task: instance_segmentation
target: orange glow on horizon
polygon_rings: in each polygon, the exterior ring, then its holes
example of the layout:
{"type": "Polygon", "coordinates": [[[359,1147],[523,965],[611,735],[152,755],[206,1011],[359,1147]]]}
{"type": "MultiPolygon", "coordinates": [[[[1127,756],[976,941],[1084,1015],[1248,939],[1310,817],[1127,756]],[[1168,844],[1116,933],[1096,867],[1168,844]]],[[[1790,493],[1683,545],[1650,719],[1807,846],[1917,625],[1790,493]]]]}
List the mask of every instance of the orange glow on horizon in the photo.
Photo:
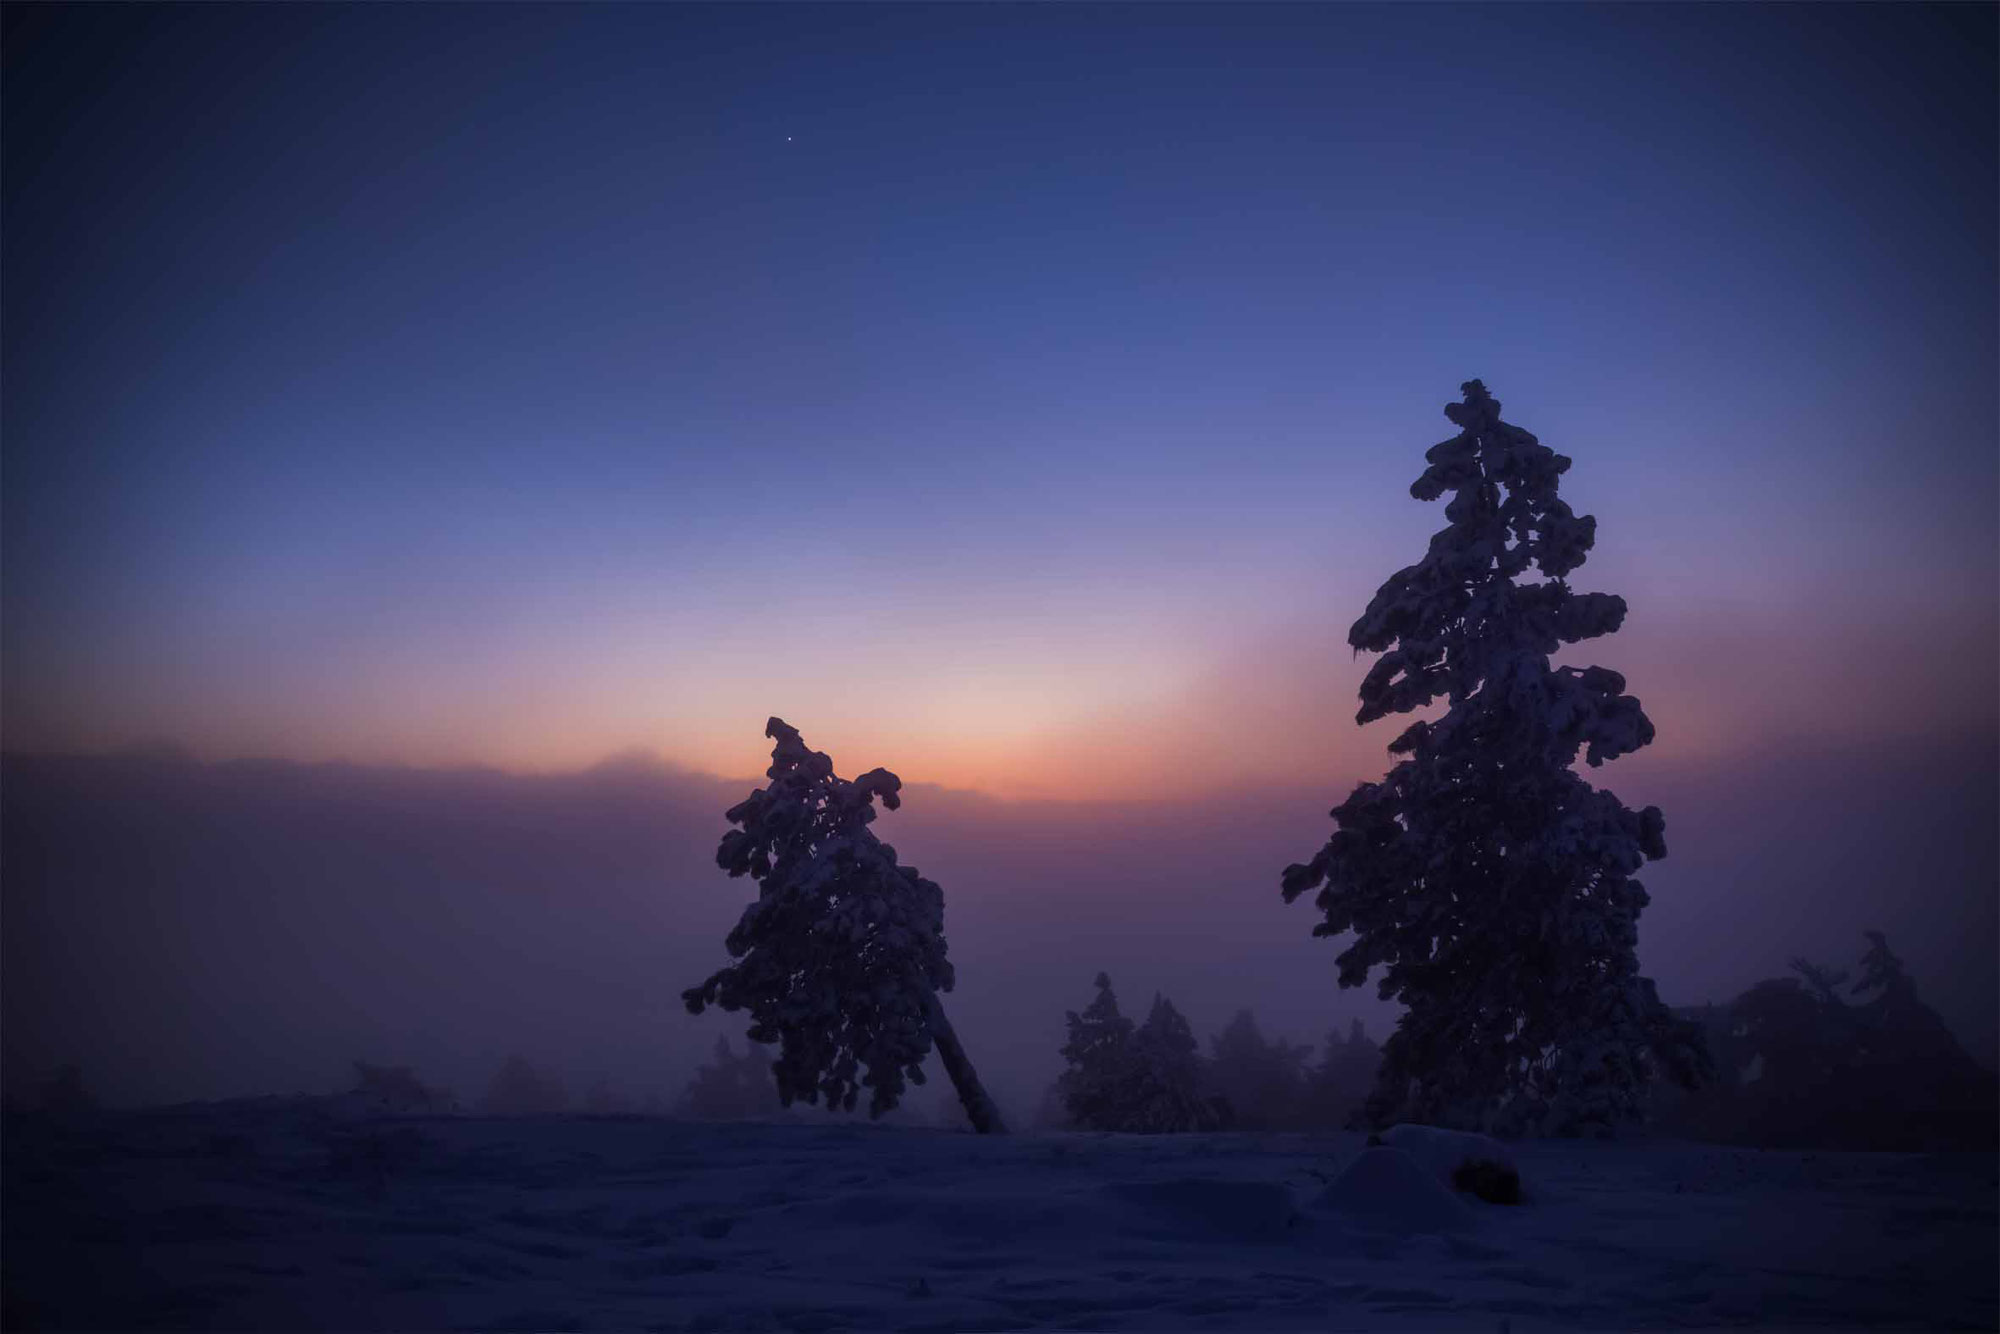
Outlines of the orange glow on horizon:
{"type": "MultiPolygon", "coordinates": [[[[166,740],[210,760],[257,757],[432,767],[490,767],[521,773],[575,772],[635,752],[677,769],[754,783],[768,764],[765,718],[782,716],[848,775],[886,766],[908,783],[980,792],[1004,799],[1173,800],[1249,785],[1335,789],[1385,772],[1396,721],[1354,726],[1354,691],[1373,658],[1349,653],[1332,626],[1247,639],[1205,664],[1134,644],[1125,655],[1032,656],[1024,669],[973,653],[942,652],[921,670],[910,657],[847,656],[835,675],[819,660],[799,668],[725,655],[661,671],[638,659],[596,659],[594,667],[543,659],[515,676],[451,682],[437,667],[393,676],[330,677],[217,701],[190,693],[130,716],[79,707],[36,728],[9,718],[10,750],[103,750],[166,740]],[[1127,661],[1151,663],[1151,679],[1132,679],[1127,661]]],[[[1901,623],[1814,630],[1806,621],[1709,613],[1681,623],[1637,616],[1618,636],[1578,646],[1562,658],[1618,668],[1659,729],[1654,746],[1586,777],[1601,785],[1654,765],[1706,764],[1787,738],[1837,732],[1847,741],[1994,726],[1994,704],[1979,682],[1981,627],[1901,623]],[[1963,648],[1914,667],[1895,648],[1919,640],[1963,648]],[[1902,710],[1861,708],[1865,701],[1895,701],[1902,710]]]]}

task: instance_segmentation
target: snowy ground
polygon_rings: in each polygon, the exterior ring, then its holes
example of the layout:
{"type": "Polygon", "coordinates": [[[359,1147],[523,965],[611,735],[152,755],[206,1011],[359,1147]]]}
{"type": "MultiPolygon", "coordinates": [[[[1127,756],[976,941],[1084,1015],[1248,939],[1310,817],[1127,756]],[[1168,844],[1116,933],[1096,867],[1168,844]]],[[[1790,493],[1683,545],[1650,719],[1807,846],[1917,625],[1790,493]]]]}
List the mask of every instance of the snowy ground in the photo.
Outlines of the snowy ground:
{"type": "Polygon", "coordinates": [[[1994,1155],[1807,1154],[1581,1143],[1531,1144],[1517,1152],[1529,1199],[1516,1208],[1471,1203],[1448,1232],[1413,1231],[1394,1200],[1377,1216],[1319,1198],[1364,1148],[1359,1136],[1011,1137],[849,1125],[695,1126],[644,1118],[353,1119],[307,1099],[102,1117],[66,1126],[9,1117],[4,1147],[5,1328],[914,1330],[1091,1329],[1507,1329],[1731,1326],[1996,1328],[1996,1167],[1994,1155]]]}

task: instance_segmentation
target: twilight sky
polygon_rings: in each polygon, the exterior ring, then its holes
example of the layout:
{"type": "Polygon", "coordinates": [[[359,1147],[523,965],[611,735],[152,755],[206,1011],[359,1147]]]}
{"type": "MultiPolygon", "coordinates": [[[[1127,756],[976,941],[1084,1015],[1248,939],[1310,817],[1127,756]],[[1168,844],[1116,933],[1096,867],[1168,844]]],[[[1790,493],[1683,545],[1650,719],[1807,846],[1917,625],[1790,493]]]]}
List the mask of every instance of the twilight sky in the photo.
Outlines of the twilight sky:
{"type": "MultiPolygon", "coordinates": [[[[711,870],[721,811],[767,763],[764,718],[781,714],[850,774],[886,764],[913,792],[883,831],[948,888],[962,1027],[1030,1104],[1094,971],[1109,966],[1132,1007],[1165,987],[1207,1034],[1243,1003],[1299,1041],[1382,1007],[1332,988],[1332,949],[1277,894],[1278,868],[1315,850],[1351,783],[1381,774],[1398,720],[1358,730],[1348,624],[1444,520],[1406,493],[1465,378],[1483,377],[1515,421],[1576,460],[1563,495],[1601,527],[1577,586],[1626,596],[1627,628],[1573,655],[1620,669],[1660,730],[1658,744],[1591,777],[1669,818],[1641,955],[1671,1001],[1725,999],[1800,953],[1850,964],[1866,927],[1887,927],[1929,995],[1984,1060],[1999,1050],[1995,903],[2000,755],[2000,464],[1995,11],[1989,6],[995,6],[10,6],[5,10],[0,695],[7,752],[101,751],[171,741],[206,760],[355,761],[367,770],[21,762],[8,788],[9,1068],[100,1052],[107,1087],[135,1098],[265,1089],[356,1056],[416,1060],[469,1086],[510,1047],[638,1074],[745,894],[711,870]],[[531,967],[576,1011],[529,1040],[550,992],[513,985],[531,967]],[[636,749],[664,768],[588,766],[636,749]]],[[[690,1061],[716,1030],[678,1026],[690,1061]]]]}
{"type": "Polygon", "coordinates": [[[716,773],[760,770],[764,716],[779,712],[819,744],[924,780],[1021,796],[1183,792],[1219,778],[1322,779],[1379,769],[1382,739],[1355,730],[1346,624],[1442,520],[1406,493],[1460,380],[1484,376],[1517,421],[1578,460],[1565,494],[1602,529],[1580,584],[1626,595],[1630,629],[1594,648],[1650,707],[1665,755],[1711,759],[1770,734],[1908,735],[1995,719],[1996,549],[1994,17],[1989,9],[1377,7],[388,7],[17,8],[6,17],[5,738],[10,749],[91,748],[170,738],[202,753],[566,768],[637,746],[716,773]]]}

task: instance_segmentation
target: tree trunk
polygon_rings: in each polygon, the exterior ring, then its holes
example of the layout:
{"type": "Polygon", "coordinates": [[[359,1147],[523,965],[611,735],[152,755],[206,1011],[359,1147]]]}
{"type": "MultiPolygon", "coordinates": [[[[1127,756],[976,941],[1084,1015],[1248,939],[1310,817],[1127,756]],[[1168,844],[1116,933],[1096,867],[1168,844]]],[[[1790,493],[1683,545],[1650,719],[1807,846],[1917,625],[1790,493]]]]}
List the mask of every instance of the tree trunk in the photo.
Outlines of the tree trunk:
{"type": "Polygon", "coordinates": [[[997,1107],[984,1089],[935,993],[927,997],[927,1019],[937,1051],[966,1113],[974,1128],[981,1134],[1003,1134],[1008,1133],[997,1107]]]}

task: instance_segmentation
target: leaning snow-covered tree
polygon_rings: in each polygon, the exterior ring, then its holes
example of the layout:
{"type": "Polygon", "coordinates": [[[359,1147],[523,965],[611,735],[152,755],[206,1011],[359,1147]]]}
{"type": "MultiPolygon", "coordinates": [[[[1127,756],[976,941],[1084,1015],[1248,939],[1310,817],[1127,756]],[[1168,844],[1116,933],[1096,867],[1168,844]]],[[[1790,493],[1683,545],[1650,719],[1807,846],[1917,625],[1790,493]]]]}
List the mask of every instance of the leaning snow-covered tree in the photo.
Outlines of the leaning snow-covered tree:
{"type": "Polygon", "coordinates": [[[1444,411],[1461,432],[1431,449],[1411,495],[1424,502],[1452,495],[1424,559],[1388,578],[1348,635],[1354,650],[1381,653],[1360,687],[1359,724],[1445,702],[1442,715],[1411,723],[1388,747],[1402,758],[1381,782],[1363,783],[1332,814],[1338,829],[1309,863],[1288,867],[1282,881],[1287,902],[1317,888],[1315,936],[1354,935],[1337,960],[1341,986],[1360,986],[1380,966],[1380,994],[1408,1007],[1384,1050],[1365,1116],[1376,1125],[1408,1121],[1510,1133],[1603,1133],[1640,1113],[1645,1084],[1660,1072],[1691,1084],[1707,1067],[1698,1029],[1674,1018],[1637,968],[1637,921],[1649,898],[1634,873],[1665,852],[1661,811],[1628,809],[1610,791],[1594,789],[1571,768],[1580,749],[1592,767],[1648,744],[1655,730],[1614,670],[1550,665],[1561,646],[1617,631],[1627,608],[1617,595],[1573,592],[1567,581],[1594,544],[1595,518],[1574,515],[1557,488],[1571,461],[1500,418],[1500,406],[1476,379],[1444,411]]]}
{"type": "Polygon", "coordinates": [[[888,810],[898,809],[901,782],[880,767],[849,781],[834,776],[831,758],[808,748],[795,729],[772,717],[765,733],[775,741],[768,785],[725,814],[734,826],[721,840],[716,861],[733,877],[748,874],[760,889],[724,942],[735,962],[682,994],[691,1014],[712,1005],[751,1013],[750,1040],[780,1046],[773,1070],[781,1103],[826,1101],[829,1108],[853,1109],[861,1087],[870,1090],[870,1115],[894,1109],[909,1082],[923,1083],[922,1063],[934,1044],[973,1126],[985,1134],[1005,1131],[997,1109],[981,1085],[938,999],[955,981],[942,928],[943,898],[940,886],[897,862],[895,850],[870,832],[878,796],[888,810]]]}

